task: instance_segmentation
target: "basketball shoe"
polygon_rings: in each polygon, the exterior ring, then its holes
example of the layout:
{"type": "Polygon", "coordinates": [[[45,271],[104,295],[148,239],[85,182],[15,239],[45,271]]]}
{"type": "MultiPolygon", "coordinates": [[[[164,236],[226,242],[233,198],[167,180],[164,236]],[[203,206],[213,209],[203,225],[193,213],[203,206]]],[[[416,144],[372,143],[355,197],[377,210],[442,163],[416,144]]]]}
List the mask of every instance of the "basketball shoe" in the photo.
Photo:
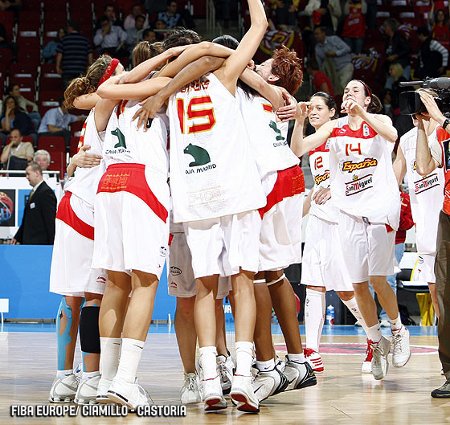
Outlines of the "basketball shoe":
{"type": "Polygon", "coordinates": [[[238,410],[250,413],[259,413],[259,403],[258,398],[255,394],[252,384],[253,376],[248,376],[234,375],[231,389],[230,396],[237,405],[238,410]]]}
{"type": "Polygon", "coordinates": [[[204,403],[204,411],[209,412],[219,410],[227,408],[227,403],[223,396],[221,384],[219,375],[214,378],[201,380],[201,388],[202,400],[204,403]]]}
{"type": "Polygon", "coordinates": [[[367,339],[366,357],[365,358],[362,364],[361,371],[362,373],[366,373],[368,374],[372,373],[372,364],[371,366],[373,355],[373,350],[369,340],[367,339]]]}
{"type": "Polygon", "coordinates": [[[218,373],[220,378],[222,389],[224,395],[229,393],[231,389],[233,374],[235,367],[233,360],[231,356],[218,355],[216,358],[217,364],[218,373]]]}
{"type": "Polygon", "coordinates": [[[181,389],[180,393],[181,403],[184,404],[188,404],[197,403],[201,401],[201,397],[200,395],[198,381],[198,377],[196,373],[184,373],[184,383],[181,389]]]}
{"type": "Polygon", "coordinates": [[[372,374],[376,380],[380,380],[384,378],[387,373],[389,366],[388,360],[388,356],[390,349],[390,341],[386,338],[383,335],[378,342],[369,341],[373,351],[373,356],[371,365],[372,369],[372,374]]]}
{"type": "Polygon", "coordinates": [[[97,403],[105,404],[110,403],[110,400],[108,399],[107,392],[112,384],[112,380],[107,379],[103,377],[100,378],[97,388],[96,399],[97,403]]]}
{"type": "Polygon", "coordinates": [[[253,386],[254,392],[259,401],[260,402],[266,399],[271,396],[279,393],[285,390],[288,386],[289,382],[287,378],[283,372],[279,368],[279,363],[273,369],[266,371],[262,371],[258,370],[257,374],[253,382],[253,386]]]}
{"type": "Polygon", "coordinates": [[[79,378],[75,374],[71,373],[60,378],[55,378],[51,388],[49,397],[49,401],[53,403],[67,403],[72,402],[75,398],[79,384],[79,378]]]}
{"type": "Polygon", "coordinates": [[[315,373],[319,373],[319,374],[324,372],[324,367],[322,359],[319,353],[314,350],[309,348],[305,348],[304,351],[304,355],[307,361],[310,365],[314,372],[315,373]]]}
{"type": "Polygon", "coordinates": [[[99,373],[96,375],[88,378],[81,381],[78,387],[76,395],[74,401],[75,403],[80,405],[87,404],[96,404],[98,403],[96,399],[97,395],[97,390],[100,379],[100,375],[99,373]]]}
{"type": "Polygon", "coordinates": [[[403,367],[409,360],[411,355],[409,339],[409,331],[404,326],[399,330],[392,332],[393,336],[392,338],[393,348],[392,362],[394,367],[403,367]]]}
{"type": "Polygon", "coordinates": [[[139,406],[150,406],[152,402],[149,395],[145,389],[135,381],[134,383],[130,383],[118,378],[114,378],[107,392],[108,400],[114,403],[126,406],[133,412],[139,406]]]}
{"type": "Polygon", "coordinates": [[[307,361],[303,363],[291,361],[286,354],[286,365],[284,371],[284,373],[288,379],[289,383],[286,389],[286,391],[303,388],[316,385],[317,383],[317,379],[313,370],[309,363],[307,361]]]}

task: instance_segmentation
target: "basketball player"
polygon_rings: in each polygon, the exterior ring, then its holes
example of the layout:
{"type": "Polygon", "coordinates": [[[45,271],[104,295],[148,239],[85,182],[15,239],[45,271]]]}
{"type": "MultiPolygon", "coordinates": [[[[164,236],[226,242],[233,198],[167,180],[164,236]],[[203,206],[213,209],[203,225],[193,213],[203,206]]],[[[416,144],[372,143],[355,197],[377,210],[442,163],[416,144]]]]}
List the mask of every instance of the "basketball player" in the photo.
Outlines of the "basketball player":
{"type": "MultiPolygon", "coordinates": [[[[108,101],[102,101],[90,113],[84,124],[79,146],[80,150],[72,159],[67,171],[71,177],[65,185],[65,194],[59,205],[56,218],[55,247],[53,251],[50,280],[50,291],[63,295],[57,317],[58,372],[49,395],[50,402],[73,401],[81,405],[95,401],[96,389],[100,378],[99,369],[100,344],[98,330],[98,313],[106,277],[103,270],[91,268],[94,229],[93,228],[93,209],[96,187],[104,170],[101,164],[102,136],[114,104],[108,101]],[[78,322],[80,327],[80,341],[83,354],[83,370],[80,386],[77,378],[72,372],[78,322]],[[80,315],[80,307],[84,297],[85,301],[80,315]]],[[[96,91],[98,85],[113,75],[123,73],[123,67],[118,60],[114,60],[107,56],[102,56],[89,67],[86,76],[74,79],[65,92],[66,104],[71,108],[76,101],[78,107],[91,109],[99,98],[87,102],[85,97],[96,91]]]]}
{"type": "MultiPolygon", "coordinates": [[[[306,347],[305,356],[315,372],[320,373],[324,371],[323,361],[319,353],[319,345],[324,322],[326,305],[325,296],[327,290],[334,290],[342,301],[361,324],[366,332],[367,327],[361,315],[355,298],[352,284],[344,263],[340,246],[339,231],[337,219],[339,212],[330,199],[330,154],[328,144],[326,143],[309,152],[309,161],[314,183],[307,227],[302,267],[302,284],[306,285],[305,314],[306,347]]],[[[316,131],[323,125],[338,116],[336,103],[328,93],[318,92],[311,97],[308,110],[308,120],[316,131]]],[[[371,373],[372,350],[368,344],[366,358],[362,365],[362,373],[371,373]]],[[[299,120],[305,119],[305,115],[299,115],[299,120]]]]}
{"type": "MultiPolygon", "coordinates": [[[[406,175],[410,194],[412,215],[415,223],[418,259],[413,271],[412,280],[427,282],[436,316],[439,318],[439,307],[437,302],[436,285],[436,279],[434,271],[434,266],[436,254],[436,242],[440,208],[443,202],[444,196],[443,188],[444,182],[444,174],[442,168],[436,168],[430,175],[422,176],[417,172],[416,165],[417,119],[413,115],[414,128],[409,131],[401,137],[397,152],[397,156],[394,162],[394,169],[399,185],[406,175]]],[[[423,121],[426,133],[429,140],[433,137],[438,126],[437,122],[431,119],[423,121]]]]}
{"type": "MultiPolygon", "coordinates": [[[[344,260],[353,283],[356,299],[362,315],[367,325],[367,334],[373,349],[372,374],[379,381],[386,375],[388,368],[388,356],[391,344],[389,340],[382,336],[375,302],[369,290],[369,280],[390,320],[393,337],[393,364],[397,367],[405,366],[410,357],[409,332],[401,323],[396,296],[387,283],[386,276],[393,273],[393,257],[395,230],[399,225],[400,197],[391,161],[391,150],[388,144],[396,141],[397,133],[388,117],[375,113],[381,110],[381,104],[365,83],[359,80],[351,80],[344,90],[342,109],[349,116],[325,123],[313,135],[303,138],[303,125],[297,120],[292,141],[293,150],[299,156],[320,146],[328,141],[330,152],[331,195],[334,203],[340,211],[339,222],[342,248],[344,260]]],[[[303,115],[307,114],[307,108],[303,108],[303,115]]]]}

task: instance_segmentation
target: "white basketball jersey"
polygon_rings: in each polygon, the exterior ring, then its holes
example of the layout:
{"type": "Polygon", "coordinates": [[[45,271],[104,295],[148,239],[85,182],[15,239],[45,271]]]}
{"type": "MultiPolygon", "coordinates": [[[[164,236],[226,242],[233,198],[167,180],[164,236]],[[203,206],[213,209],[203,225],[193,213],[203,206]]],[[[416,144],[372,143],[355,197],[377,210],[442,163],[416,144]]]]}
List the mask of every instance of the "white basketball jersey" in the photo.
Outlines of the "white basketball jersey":
{"type": "MultiPolygon", "coordinates": [[[[329,140],[326,143],[315,149],[309,152],[309,159],[310,167],[314,182],[313,192],[320,188],[330,188],[330,161],[329,140]]],[[[332,223],[337,223],[337,220],[339,211],[334,204],[332,198],[322,205],[317,204],[312,200],[309,214],[332,223]]]]}
{"type": "MultiPolygon", "coordinates": [[[[91,168],[77,168],[74,175],[65,185],[64,190],[72,193],[93,207],[97,190],[98,184],[105,170],[105,164],[103,160],[98,166],[91,168]]],[[[94,108],[90,112],[83,125],[78,147],[80,149],[83,145],[88,145],[91,147],[87,152],[90,154],[95,154],[102,155],[103,146],[104,132],[98,133],[95,122],[94,115],[94,108]]]]}
{"type": "Polygon", "coordinates": [[[356,130],[351,130],[345,117],[337,120],[336,126],[333,130],[329,140],[331,183],[332,196],[335,204],[339,209],[353,216],[367,218],[370,223],[384,223],[390,225],[394,230],[398,229],[400,209],[400,196],[397,182],[393,170],[390,149],[387,142],[379,135],[365,122],[356,130]]]}
{"type": "Polygon", "coordinates": [[[265,205],[266,201],[257,168],[252,155],[238,100],[225,88],[215,75],[211,73],[185,87],[170,98],[167,112],[169,117],[171,142],[170,151],[170,180],[175,222],[185,222],[219,217],[257,209],[265,205]]]}
{"type": "Polygon", "coordinates": [[[399,145],[404,155],[406,162],[408,184],[413,218],[416,225],[416,237],[417,251],[421,254],[432,254],[436,252],[436,242],[439,214],[443,204],[444,194],[444,173],[442,168],[438,168],[430,174],[426,176],[422,176],[416,172],[416,156],[417,128],[414,128],[401,137],[399,145]]]}
{"type": "Polygon", "coordinates": [[[148,168],[160,173],[166,180],[168,176],[168,152],[167,148],[168,132],[168,120],[166,115],[158,114],[151,122],[150,128],[146,131],[142,128],[137,129],[137,120],[132,121],[132,118],[140,107],[139,103],[128,101],[123,101],[115,107],[107,126],[103,152],[103,156],[107,166],[116,163],[131,163],[144,164],[148,168]]]}
{"type": "Polygon", "coordinates": [[[256,163],[261,179],[262,179],[270,173],[283,170],[299,164],[299,160],[289,147],[287,139],[287,132],[288,128],[286,123],[277,123],[277,118],[270,103],[265,98],[258,96],[247,95],[243,89],[237,88],[237,95],[250,142],[253,156],[255,157],[256,163]]]}

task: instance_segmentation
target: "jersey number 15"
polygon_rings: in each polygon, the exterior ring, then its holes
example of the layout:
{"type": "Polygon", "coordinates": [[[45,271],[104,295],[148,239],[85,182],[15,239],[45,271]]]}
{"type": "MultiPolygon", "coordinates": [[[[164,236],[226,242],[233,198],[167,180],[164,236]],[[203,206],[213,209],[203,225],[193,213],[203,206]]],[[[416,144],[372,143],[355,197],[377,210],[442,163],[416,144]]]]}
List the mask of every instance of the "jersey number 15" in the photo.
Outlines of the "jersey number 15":
{"type": "Polygon", "coordinates": [[[191,134],[211,130],[214,125],[215,125],[216,121],[210,96],[204,96],[200,97],[196,97],[191,99],[187,105],[187,109],[185,106],[185,100],[178,98],[177,101],[177,110],[180,127],[182,134],[191,134]]]}

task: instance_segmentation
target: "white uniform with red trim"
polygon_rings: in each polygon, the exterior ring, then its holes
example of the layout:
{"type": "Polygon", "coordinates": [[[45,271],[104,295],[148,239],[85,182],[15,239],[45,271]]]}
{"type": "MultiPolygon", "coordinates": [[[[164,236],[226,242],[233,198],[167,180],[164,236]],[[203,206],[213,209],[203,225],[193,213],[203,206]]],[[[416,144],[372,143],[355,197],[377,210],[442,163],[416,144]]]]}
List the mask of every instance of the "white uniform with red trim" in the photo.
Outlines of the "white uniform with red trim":
{"type": "Polygon", "coordinates": [[[393,275],[395,231],[398,227],[400,211],[400,194],[392,166],[391,149],[387,142],[364,121],[357,130],[352,130],[348,124],[348,117],[338,119],[329,139],[331,184],[331,191],[334,202],[341,212],[339,216],[340,233],[344,259],[353,282],[363,282],[373,275],[393,275]],[[387,225],[393,228],[388,230],[387,225]]]}
{"type": "MultiPolygon", "coordinates": [[[[434,264],[436,253],[436,243],[439,214],[442,207],[444,196],[443,190],[445,178],[442,168],[438,168],[430,174],[426,176],[422,176],[416,172],[416,160],[417,128],[415,127],[400,138],[400,147],[405,157],[407,173],[406,175],[408,184],[411,203],[412,214],[415,224],[417,249],[419,257],[411,277],[412,280],[433,283],[435,283],[434,264]]],[[[431,137],[435,137],[436,129],[434,133],[431,137]]]]}
{"type": "Polygon", "coordinates": [[[243,120],[240,112],[238,99],[227,90],[212,72],[185,87],[170,98],[167,112],[170,119],[171,148],[170,152],[171,186],[175,222],[184,222],[185,230],[192,257],[193,269],[196,277],[215,275],[229,276],[238,273],[240,268],[256,272],[258,268],[258,238],[261,223],[257,209],[265,205],[266,201],[255,162],[252,156],[243,120]]]}
{"type": "MultiPolygon", "coordinates": [[[[343,291],[353,291],[353,285],[344,262],[339,232],[338,222],[339,210],[333,203],[332,197],[324,204],[320,205],[311,200],[308,223],[306,228],[305,243],[302,265],[301,284],[324,287],[328,290],[343,291]]],[[[313,193],[320,188],[330,188],[330,165],[329,140],[327,142],[309,153],[309,159],[310,167],[314,181],[313,193]]]]}
{"type": "MultiPolygon", "coordinates": [[[[84,292],[97,293],[103,293],[106,281],[106,275],[103,269],[91,268],[94,245],[94,202],[98,183],[105,169],[103,161],[100,165],[92,168],[77,168],[74,175],[64,186],[65,193],[58,207],[55,225],[55,237],[50,276],[50,291],[63,295],[78,296],[84,296],[84,292]]],[[[104,134],[97,132],[94,117],[94,109],[92,109],[83,126],[82,133],[80,137],[79,148],[85,144],[92,146],[88,153],[101,154],[104,134]]]]}
{"type": "Polygon", "coordinates": [[[137,122],[132,120],[133,115],[140,108],[139,104],[124,101],[115,108],[107,126],[103,151],[103,157],[108,167],[99,184],[95,204],[95,239],[93,265],[110,270],[129,273],[133,270],[154,274],[159,278],[165,262],[169,233],[168,213],[169,205],[167,137],[168,131],[166,118],[159,115],[153,120],[147,132],[137,128],[137,122]]]}
{"type": "Polygon", "coordinates": [[[248,136],[267,200],[267,205],[259,210],[262,220],[260,239],[260,258],[259,271],[277,270],[285,268],[292,264],[301,263],[301,234],[303,197],[305,188],[303,174],[299,164],[299,160],[289,147],[287,139],[287,123],[277,123],[277,119],[271,104],[264,97],[248,95],[239,87],[237,93],[248,136]]]}

